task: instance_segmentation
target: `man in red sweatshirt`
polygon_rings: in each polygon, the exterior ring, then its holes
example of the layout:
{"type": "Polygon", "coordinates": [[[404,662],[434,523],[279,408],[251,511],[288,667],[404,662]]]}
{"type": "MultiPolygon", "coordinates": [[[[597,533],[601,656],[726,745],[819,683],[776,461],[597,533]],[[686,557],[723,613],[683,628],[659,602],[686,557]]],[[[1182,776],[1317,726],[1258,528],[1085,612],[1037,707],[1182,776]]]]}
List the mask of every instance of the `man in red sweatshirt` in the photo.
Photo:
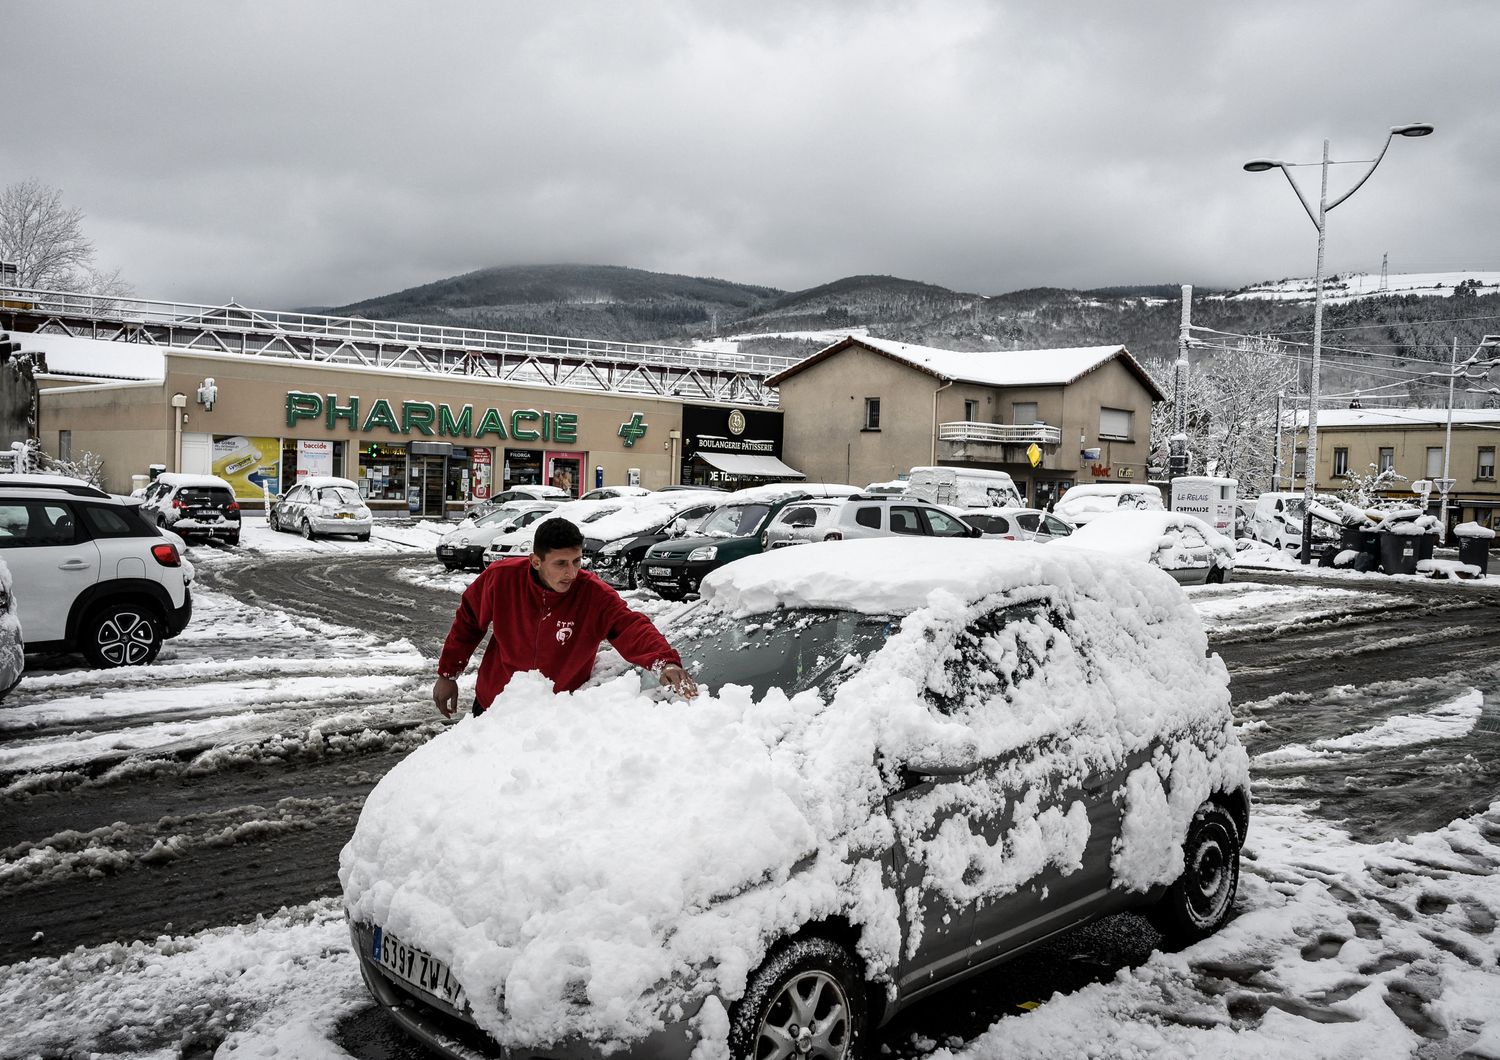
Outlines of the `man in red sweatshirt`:
{"type": "Polygon", "coordinates": [[[572,691],[582,686],[592,673],[600,643],[607,639],[628,662],[658,671],[661,682],[689,698],[696,696],[697,686],[681,665],[681,658],[646,616],[630,609],[617,592],[592,573],[582,570],[583,536],[576,526],[562,518],[551,518],[537,524],[531,556],[500,561],[487,568],[464,593],[441,654],[432,695],[439,712],[451,718],[459,708],[457,680],[488,628],[493,632],[480,664],[473,713],[482,713],[518,670],[537,670],[553,680],[555,691],[572,691]]]}

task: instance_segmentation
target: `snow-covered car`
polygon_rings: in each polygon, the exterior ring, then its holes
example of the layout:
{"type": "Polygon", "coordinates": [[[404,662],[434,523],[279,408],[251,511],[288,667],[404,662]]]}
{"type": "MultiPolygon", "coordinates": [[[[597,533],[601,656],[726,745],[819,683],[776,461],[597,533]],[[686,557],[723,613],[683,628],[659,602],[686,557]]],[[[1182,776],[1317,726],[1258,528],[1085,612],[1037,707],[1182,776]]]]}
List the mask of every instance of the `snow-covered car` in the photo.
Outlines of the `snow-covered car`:
{"type": "Polygon", "coordinates": [[[221,541],[228,544],[239,544],[241,529],[241,512],[232,487],[228,481],[218,476],[167,472],[160,475],[149,485],[140,503],[141,512],[163,529],[170,529],[186,540],[221,541]]]}
{"type": "Polygon", "coordinates": [[[23,635],[18,617],[10,570],[4,561],[0,559],[0,699],[20,682],[25,668],[23,635]]]}
{"type": "Polygon", "coordinates": [[[339,867],[346,911],[364,982],[393,1019],[440,1054],[499,1048],[522,1058],[870,1057],[867,1034],[907,1007],[1077,924],[1122,910],[1144,910],[1175,945],[1209,935],[1231,916],[1249,810],[1247,756],[1234,731],[1226,671],[1180,587],[1158,570],[1056,545],[890,538],[773,550],[720,568],[704,581],[701,601],[681,614],[671,634],[704,691],[691,703],[660,697],[622,663],[575,693],[554,694],[549,679],[521,672],[479,718],[467,717],[399,762],[370,793],[339,867]]]}
{"type": "Polygon", "coordinates": [[[981,536],[951,510],[927,502],[898,495],[862,494],[843,499],[798,501],[783,508],[767,525],[761,536],[766,548],[776,548],[819,541],[853,540],[896,535],[951,537],[981,536]]]}
{"type": "Polygon", "coordinates": [[[985,538],[1026,541],[1045,543],[1070,536],[1076,528],[1065,520],[1041,510],[1026,508],[992,508],[960,511],[959,515],[966,523],[979,529],[985,538]]]}
{"type": "Polygon", "coordinates": [[[649,495],[652,491],[640,486],[622,485],[597,487],[582,494],[578,499],[583,500],[590,500],[613,499],[623,497],[644,497],[649,495]]]}
{"type": "Polygon", "coordinates": [[[1124,510],[1162,511],[1166,508],[1160,489],[1153,485],[1117,484],[1085,484],[1070,487],[1054,505],[1054,513],[1071,524],[1080,527],[1102,514],[1124,510]]]}
{"type": "Polygon", "coordinates": [[[491,501],[494,505],[519,500],[552,500],[560,503],[575,499],[571,493],[561,488],[548,485],[523,484],[511,487],[495,494],[491,501]]]}
{"type": "Polygon", "coordinates": [[[640,582],[639,565],[650,546],[666,539],[691,533],[722,503],[723,494],[709,491],[672,491],[652,494],[634,508],[627,508],[584,526],[584,565],[615,589],[635,589],[640,582]]]}
{"type": "Polygon", "coordinates": [[[373,526],[373,513],[359,493],[357,484],[346,478],[326,476],[309,476],[299,481],[273,503],[267,519],[272,530],[299,532],[310,541],[321,535],[351,535],[362,541],[369,541],[373,526]]]}
{"type": "Polygon", "coordinates": [[[1099,515],[1058,544],[1107,553],[1148,563],[1165,571],[1182,584],[1227,582],[1235,566],[1235,548],[1232,540],[1219,533],[1199,518],[1181,512],[1125,510],[1099,515]]]}
{"type": "MultiPolygon", "coordinates": [[[[574,523],[587,534],[586,524],[635,506],[640,502],[640,498],[617,498],[606,500],[575,500],[556,506],[546,517],[562,517],[574,523]]],[[[530,554],[536,527],[543,519],[529,525],[498,534],[483,551],[482,562],[484,567],[505,558],[530,554]]]]}
{"type": "Polygon", "coordinates": [[[530,526],[558,506],[556,501],[512,501],[501,505],[476,518],[467,518],[440,539],[435,551],[436,559],[448,570],[478,568],[484,567],[483,554],[488,545],[501,535],[530,526]]]}

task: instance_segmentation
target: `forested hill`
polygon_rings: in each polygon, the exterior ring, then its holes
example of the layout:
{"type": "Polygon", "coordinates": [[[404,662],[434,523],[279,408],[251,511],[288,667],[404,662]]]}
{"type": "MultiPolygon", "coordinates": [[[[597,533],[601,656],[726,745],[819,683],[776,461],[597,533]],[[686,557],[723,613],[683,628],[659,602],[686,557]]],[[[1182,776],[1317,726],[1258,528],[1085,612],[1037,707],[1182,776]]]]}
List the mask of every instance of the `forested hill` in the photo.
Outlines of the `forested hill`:
{"type": "MultiPolygon", "coordinates": [[[[555,265],[489,268],[330,310],[334,314],[590,338],[682,344],[738,335],[741,350],[772,350],[800,356],[826,343],[828,332],[860,328],[882,337],[953,349],[1039,349],[1121,343],[1147,364],[1175,361],[1181,308],[1178,285],[1119,286],[1088,291],[1038,288],[985,296],[889,276],[852,276],[794,293],[718,279],[664,274],[615,266],[555,265]]],[[[1455,284],[1441,295],[1392,292],[1325,304],[1325,364],[1339,386],[1377,385],[1420,373],[1447,362],[1456,336],[1461,359],[1470,354],[1484,335],[1500,333],[1500,292],[1491,273],[1484,279],[1455,284]]],[[[1194,289],[1192,324],[1212,331],[1193,333],[1211,347],[1191,358],[1211,357],[1213,344],[1234,344],[1236,336],[1264,336],[1292,343],[1311,343],[1312,301],[1269,286],[1237,292],[1194,289]]],[[[1431,380],[1410,387],[1409,400],[1435,400],[1431,380]]]]}

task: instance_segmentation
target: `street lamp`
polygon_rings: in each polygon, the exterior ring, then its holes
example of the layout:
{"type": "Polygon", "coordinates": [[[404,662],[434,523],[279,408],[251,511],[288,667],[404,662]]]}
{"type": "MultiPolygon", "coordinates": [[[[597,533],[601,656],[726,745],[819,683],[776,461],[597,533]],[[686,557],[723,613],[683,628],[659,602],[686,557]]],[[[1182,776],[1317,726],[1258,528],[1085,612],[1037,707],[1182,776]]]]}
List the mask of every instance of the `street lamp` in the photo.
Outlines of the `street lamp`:
{"type": "Polygon", "coordinates": [[[1321,167],[1321,191],[1316,213],[1292,175],[1289,168],[1312,163],[1290,163],[1268,158],[1252,159],[1242,167],[1249,172],[1264,172],[1274,168],[1282,171],[1318,232],[1318,243],[1315,278],[1314,331],[1311,361],[1311,377],[1309,390],[1308,435],[1305,474],[1303,532],[1300,560],[1304,565],[1311,561],[1311,508],[1315,497],[1317,466],[1317,417],[1322,329],[1323,281],[1326,235],[1326,214],[1352,196],[1372,175],[1396,136],[1421,137],[1434,133],[1434,126],[1427,123],[1411,123],[1390,128],[1386,141],[1365,172],[1353,186],[1332,202],[1328,201],[1329,140],[1324,140],[1321,167]]]}

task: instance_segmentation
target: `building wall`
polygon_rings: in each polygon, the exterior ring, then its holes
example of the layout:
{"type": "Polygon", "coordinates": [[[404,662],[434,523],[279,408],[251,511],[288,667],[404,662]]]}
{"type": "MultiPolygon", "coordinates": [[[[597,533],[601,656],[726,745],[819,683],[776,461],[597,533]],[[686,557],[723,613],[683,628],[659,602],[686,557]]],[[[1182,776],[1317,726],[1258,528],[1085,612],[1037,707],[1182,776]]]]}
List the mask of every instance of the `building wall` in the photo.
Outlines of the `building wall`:
{"type": "Polygon", "coordinates": [[[172,393],[187,395],[183,432],[299,440],[345,441],[346,465],[335,472],[357,478],[357,461],[351,457],[361,444],[445,441],[461,447],[495,448],[497,483],[504,448],[584,452],[583,488],[592,488],[595,466],[603,466],[605,484],[624,484],[629,468],[641,469],[640,485],[654,489],[675,480],[668,432],[681,429],[681,404],[670,400],[511,385],[473,378],[413,373],[363,371],[347,367],[169,351],[165,383],[124,387],[52,388],[42,392],[42,445],[55,454],[60,430],[71,430],[74,455],[90,450],[104,455],[107,489],[128,492],[133,474],[144,473],[151,462],[176,467],[172,393]],[[383,398],[401,423],[403,401],[447,405],[457,414],[463,405],[473,405],[472,431],[478,429],[485,408],[497,408],[507,437],[465,438],[423,433],[418,427],[393,432],[376,423],[370,430],[352,429],[346,420],[298,419],[288,424],[288,393],[293,391],[320,396],[334,395],[341,407],[358,396],[361,420],[383,398]],[[576,441],[519,441],[509,438],[515,409],[577,416],[576,441]],[[628,447],[618,431],[638,411],[646,428],[646,434],[628,447]],[[214,378],[219,396],[211,412],[196,401],[197,389],[206,378],[214,378]]]}
{"type": "Polygon", "coordinates": [[[1131,482],[1146,484],[1151,428],[1152,396],[1139,377],[1118,358],[1100,366],[1065,388],[1063,416],[1064,431],[1062,451],[1073,461],[1078,483],[1131,482]],[[1132,412],[1132,428],[1130,441],[1106,441],[1099,438],[1100,411],[1103,406],[1132,412]],[[1101,449],[1099,461],[1084,460],[1078,455],[1082,449],[1101,449]]]}

